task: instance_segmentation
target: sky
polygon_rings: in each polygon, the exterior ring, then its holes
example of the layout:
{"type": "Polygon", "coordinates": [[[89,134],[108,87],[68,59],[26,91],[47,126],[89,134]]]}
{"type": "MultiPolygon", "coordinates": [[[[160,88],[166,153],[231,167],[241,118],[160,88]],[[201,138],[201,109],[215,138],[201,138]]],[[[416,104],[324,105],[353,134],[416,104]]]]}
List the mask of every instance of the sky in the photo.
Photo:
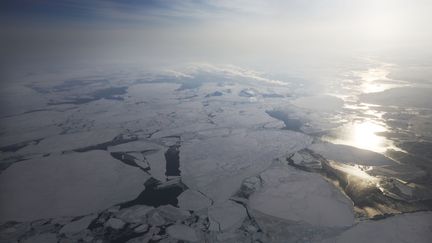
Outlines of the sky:
{"type": "Polygon", "coordinates": [[[280,66],[284,63],[311,63],[341,56],[369,55],[379,55],[383,53],[396,53],[429,56],[431,51],[432,31],[429,25],[432,21],[432,1],[426,0],[270,0],[187,0],[181,1],[159,0],[142,1],[134,0],[2,0],[0,4],[0,39],[1,63],[8,63],[12,66],[29,65],[36,63],[64,63],[84,61],[141,62],[151,64],[157,63],[198,61],[269,66],[280,66]]]}

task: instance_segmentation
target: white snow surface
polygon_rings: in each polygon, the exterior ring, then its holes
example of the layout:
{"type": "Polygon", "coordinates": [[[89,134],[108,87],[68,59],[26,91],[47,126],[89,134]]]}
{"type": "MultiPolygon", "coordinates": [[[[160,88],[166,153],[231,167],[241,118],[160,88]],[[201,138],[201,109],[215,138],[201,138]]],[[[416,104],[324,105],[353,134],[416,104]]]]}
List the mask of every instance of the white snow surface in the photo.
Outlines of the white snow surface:
{"type": "Polygon", "coordinates": [[[178,204],[180,208],[188,210],[193,210],[195,211],[203,209],[209,207],[211,204],[211,200],[210,200],[201,193],[197,191],[189,189],[185,191],[177,197],[178,201],[178,204]]]}
{"type": "Polygon", "coordinates": [[[89,146],[111,141],[113,138],[121,132],[114,130],[102,130],[100,131],[95,131],[74,133],[61,135],[57,135],[49,137],[43,140],[37,145],[31,145],[24,148],[19,152],[23,153],[47,153],[67,151],[75,149],[83,148],[89,146]]]}
{"type": "Polygon", "coordinates": [[[388,242],[397,243],[413,242],[418,243],[427,243],[431,242],[432,236],[432,212],[418,212],[416,213],[410,213],[398,215],[384,219],[375,221],[367,221],[361,222],[348,230],[345,231],[338,236],[334,238],[324,240],[323,243],[341,243],[345,242],[356,243],[365,243],[363,242],[374,243],[388,242]]]}
{"type": "Polygon", "coordinates": [[[264,170],[270,165],[273,159],[281,157],[285,157],[289,154],[310,145],[312,139],[308,136],[300,133],[290,131],[270,130],[265,131],[259,130],[255,131],[243,130],[241,129],[232,131],[230,136],[217,136],[206,138],[193,140],[184,144],[180,149],[181,167],[183,181],[189,188],[201,191],[210,198],[216,202],[223,202],[230,198],[240,187],[241,183],[244,179],[264,170]]]}
{"type": "Polygon", "coordinates": [[[229,200],[222,203],[215,204],[210,207],[208,212],[210,223],[209,229],[212,231],[225,231],[234,230],[241,226],[242,222],[246,218],[247,214],[246,209],[241,205],[235,202],[229,200]]]}
{"type": "Polygon", "coordinates": [[[115,214],[117,218],[121,219],[127,223],[141,223],[146,221],[147,214],[151,211],[154,210],[154,207],[143,205],[137,205],[124,209],[121,210],[115,214]]]}
{"type": "MultiPolygon", "coordinates": [[[[256,239],[262,242],[315,242],[323,239],[327,242],[431,242],[432,213],[424,212],[398,215],[375,221],[369,220],[354,223],[353,203],[319,174],[305,172],[286,165],[285,157],[301,149],[308,148],[328,159],[343,163],[375,166],[374,173],[388,175],[390,169],[404,172],[408,178],[420,176],[380,154],[347,146],[321,142],[313,144],[310,136],[301,133],[283,130],[284,123],[267,115],[266,110],[280,110],[290,117],[304,122],[301,131],[311,134],[336,128],[346,113],[342,99],[328,95],[314,95],[307,92],[311,87],[297,87],[297,81],[280,84],[257,74],[247,75],[240,70],[218,70],[207,67],[205,72],[201,67],[196,71],[205,78],[197,82],[195,87],[183,89],[181,83],[166,83],[177,79],[168,78],[158,83],[147,83],[142,75],[111,76],[103,71],[104,81],[90,80],[89,84],[58,92],[53,87],[64,84],[67,78],[56,74],[48,81],[40,77],[31,77],[35,80],[29,85],[15,84],[0,91],[0,99],[5,105],[1,118],[2,124],[0,142],[1,146],[23,143],[28,145],[16,151],[0,152],[3,170],[0,175],[0,221],[38,221],[20,223],[2,230],[0,239],[14,239],[25,242],[57,242],[63,235],[86,235],[89,222],[102,210],[113,210],[111,217],[104,219],[108,229],[136,230],[147,235],[130,241],[160,240],[167,243],[175,239],[194,242],[202,238],[223,242],[242,242],[246,239],[256,239]],[[110,156],[108,152],[132,152],[154,178],[165,181],[165,153],[167,146],[180,143],[180,160],[181,180],[189,188],[178,197],[178,208],[173,206],[154,207],[137,205],[122,210],[109,208],[116,204],[134,199],[142,190],[149,175],[110,156]],[[121,95],[122,99],[101,99],[82,104],[46,105],[50,101],[61,101],[71,97],[86,97],[86,88],[92,91],[119,86],[127,88],[127,94],[121,95]],[[120,134],[133,134],[139,140],[108,147],[108,151],[96,151],[81,153],[70,152],[76,149],[108,142],[120,134]],[[232,197],[244,182],[251,194],[250,199],[232,197]],[[60,222],[63,227],[57,235],[52,231],[47,232],[45,222],[60,222]],[[166,227],[167,238],[162,239],[158,232],[160,227],[166,227]],[[247,203],[248,210],[242,205],[231,200],[238,200],[247,203]],[[191,218],[198,215],[200,221],[191,223],[191,218]],[[46,89],[46,94],[29,87],[46,89]],[[15,238],[28,229],[24,238],[15,238]],[[206,96],[220,91],[221,96],[206,96]]],[[[431,108],[431,89],[403,87],[359,96],[359,101],[384,105],[431,108]]],[[[410,122],[419,134],[428,134],[429,116],[418,116],[410,122]]],[[[317,166],[312,159],[306,159],[302,165],[317,166]]],[[[79,80],[75,71],[70,77],[79,80]]],[[[195,73],[186,73],[184,77],[192,77],[195,73]]],[[[403,116],[394,119],[404,120],[403,116]]]]}
{"type": "Polygon", "coordinates": [[[187,241],[191,242],[195,242],[199,241],[199,239],[194,229],[185,225],[172,225],[167,228],[166,231],[172,238],[179,240],[187,241]]]}
{"type": "Polygon", "coordinates": [[[351,226],[354,222],[353,203],[339,191],[317,174],[305,172],[290,167],[282,166],[274,166],[263,172],[261,176],[264,186],[259,191],[252,194],[249,200],[249,206],[252,210],[256,210],[265,214],[291,221],[302,222],[317,226],[340,227],[351,226]]]}
{"type": "Polygon", "coordinates": [[[60,229],[59,233],[71,234],[78,233],[85,230],[96,217],[96,215],[90,215],[71,222],[67,224],[60,229]]]}
{"type": "Polygon", "coordinates": [[[81,215],[91,213],[134,198],[144,189],[143,183],[149,177],[138,169],[124,164],[114,159],[106,151],[93,151],[84,153],[72,153],[56,156],[43,157],[15,163],[0,175],[0,200],[3,204],[0,208],[0,217],[2,221],[26,221],[44,218],[81,215]]]}
{"type": "Polygon", "coordinates": [[[384,165],[393,165],[397,162],[381,154],[372,151],[360,149],[352,146],[335,144],[329,143],[315,143],[307,147],[310,149],[324,157],[329,160],[334,160],[343,163],[353,163],[361,165],[379,166],[384,165]]]}
{"type": "Polygon", "coordinates": [[[120,219],[115,218],[111,218],[106,222],[105,223],[105,227],[109,227],[113,229],[118,230],[122,229],[125,226],[125,222],[120,219]]]}
{"type": "Polygon", "coordinates": [[[316,96],[302,97],[295,100],[292,103],[298,107],[316,111],[320,111],[329,112],[342,108],[344,103],[342,99],[333,96],[327,95],[318,95],[316,96]]]}
{"type": "Polygon", "coordinates": [[[57,243],[58,241],[56,234],[52,233],[42,233],[44,234],[40,234],[34,235],[20,242],[27,243],[57,243]]]}

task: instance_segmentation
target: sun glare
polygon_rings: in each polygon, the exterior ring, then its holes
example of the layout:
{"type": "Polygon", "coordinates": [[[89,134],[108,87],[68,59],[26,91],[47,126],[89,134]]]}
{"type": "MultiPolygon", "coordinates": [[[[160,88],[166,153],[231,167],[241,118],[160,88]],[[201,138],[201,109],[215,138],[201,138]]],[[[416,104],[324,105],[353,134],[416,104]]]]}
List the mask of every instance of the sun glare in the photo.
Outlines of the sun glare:
{"type": "Polygon", "coordinates": [[[363,121],[355,121],[351,123],[346,124],[339,129],[338,133],[337,138],[328,137],[324,137],[323,139],[337,144],[343,144],[356,147],[362,149],[383,153],[386,151],[390,144],[385,137],[376,134],[380,132],[384,132],[387,130],[384,126],[374,122],[367,120],[363,121]]]}
{"type": "Polygon", "coordinates": [[[379,132],[384,132],[386,129],[382,126],[368,121],[361,123],[354,123],[353,127],[353,131],[351,135],[351,141],[358,147],[370,150],[384,150],[382,149],[384,142],[384,138],[375,134],[379,132]]]}
{"type": "Polygon", "coordinates": [[[372,167],[363,166],[357,165],[350,165],[346,164],[338,163],[334,161],[329,161],[329,165],[333,168],[344,173],[345,174],[357,177],[359,179],[370,182],[376,182],[378,179],[370,175],[366,172],[372,169],[372,167]]]}

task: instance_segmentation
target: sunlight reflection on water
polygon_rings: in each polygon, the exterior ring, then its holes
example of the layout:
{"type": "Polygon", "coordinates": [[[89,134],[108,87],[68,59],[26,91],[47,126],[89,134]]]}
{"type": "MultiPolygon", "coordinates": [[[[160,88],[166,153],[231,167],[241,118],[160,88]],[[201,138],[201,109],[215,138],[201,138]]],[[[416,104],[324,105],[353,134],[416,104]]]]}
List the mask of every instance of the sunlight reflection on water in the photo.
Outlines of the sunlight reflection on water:
{"type": "Polygon", "coordinates": [[[344,108],[351,111],[351,115],[346,113],[343,120],[347,122],[329,134],[323,137],[323,140],[338,144],[342,144],[356,147],[362,149],[369,150],[380,153],[385,153],[388,149],[401,150],[394,146],[393,141],[387,139],[383,133],[389,130],[383,116],[384,112],[377,108],[376,105],[361,103],[360,95],[373,92],[381,92],[391,88],[405,86],[405,82],[391,79],[388,76],[393,65],[384,63],[376,63],[375,67],[368,68],[368,69],[348,72],[351,73],[343,78],[341,85],[341,92],[334,95],[345,101],[344,108]]]}
{"type": "MultiPolygon", "coordinates": [[[[416,87],[414,82],[394,79],[397,75],[389,75],[400,69],[394,65],[371,61],[362,69],[350,70],[335,78],[333,83],[328,89],[328,94],[343,100],[343,108],[332,113],[330,120],[335,126],[325,127],[325,133],[320,138],[325,141],[336,144],[346,145],[382,154],[395,163],[390,165],[383,165],[378,162],[368,161],[368,155],[360,159],[369,162],[367,166],[354,160],[350,162],[350,155],[346,156],[346,161],[329,161],[325,164],[326,168],[337,181],[336,185],[340,186],[344,191],[364,212],[368,217],[388,213],[392,213],[406,210],[405,205],[397,206],[393,205],[391,200],[396,200],[406,203],[410,203],[416,200],[429,200],[431,193],[428,187],[423,185],[423,180],[418,184],[412,182],[412,178],[423,178],[426,173],[422,168],[415,168],[418,161],[415,154],[411,154],[410,148],[405,147],[403,142],[413,140],[412,144],[416,144],[416,138],[412,133],[412,125],[417,119],[416,115],[421,113],[409,114],[409,109],[401,107],[393,106],[391,102],[381,102],[367,98],[372,97],[394,98],[392,93],[389,89],[409,86],[416,87]],[[368,93],[385,92],[382,94],[370,94],[368,93]]],[[[354,150],[360,154],[373,154],[354,150]]],[[[419,112],[415,107],[410,109],[419,112]]],[[[415,152],[422,154],[421,150],[415,152]]],[[[417,98],[415,93],[413,99],[417,98]]]]}
{"type": "Polygon", "coordinates": [[[335,136],[326,136],[322,139],[338,144],[343,144],[353,146],[359,148],[373,151],[383,153],[391,146],[392,146],[391,141],[387,140],[385,137],[377,135],[377,133],[387,131],[386,127],[370,120],[363,121],[354,121],[350,123],[345,124],[336,132],[335,136]]]}
{"type": "Polygon", "coordinates": [[[354,72],[355,76],[359,77],[361,81],[360,89],[362,93],[368,93],[381,92],[392,88],[405,86],[398,81],[387,78],[390,73],[389,68],[392,66],[388,64],[383,64],[382,67],[376,68],[372,68],[365,71],[354,72]]]}
{"type": "Polygon", "coordinates": [[[377,178],[374,177],[368,174],[366,171],[372,170],[372,166],[363,166],[355,164],[354,165],[350,165],[339,163],[333,161],[329,161],[329,165],[335,169],[336,169],[345,173],[345,174],[354,176],[364,180],[372,181],[373,182],[377,181],[377,178]]]}

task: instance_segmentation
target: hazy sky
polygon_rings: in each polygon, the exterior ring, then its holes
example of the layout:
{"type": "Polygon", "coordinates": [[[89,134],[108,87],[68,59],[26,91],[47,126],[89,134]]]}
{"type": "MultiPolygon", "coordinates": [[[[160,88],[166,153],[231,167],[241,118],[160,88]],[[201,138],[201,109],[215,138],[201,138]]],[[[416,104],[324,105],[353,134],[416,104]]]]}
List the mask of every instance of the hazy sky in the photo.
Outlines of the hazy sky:
{"type": "Polygon", "coordinates": [[[184,61],[213,61],[231,63],[246,62],[267,65],[285,61],[289,62],[296,58],[308,60],[331,56],[375,52],[396,51],[430,53],[432,40],[432,0],[286,0],[261,1],[257,0],[188,0],[184,1],[95,0],[4,0],[0,2],[1,16],[1,41],[2,63],[8,62],[15,65],[39,62],[62,62],[92,60],[117,61],[171,62],[184,61]]]}

